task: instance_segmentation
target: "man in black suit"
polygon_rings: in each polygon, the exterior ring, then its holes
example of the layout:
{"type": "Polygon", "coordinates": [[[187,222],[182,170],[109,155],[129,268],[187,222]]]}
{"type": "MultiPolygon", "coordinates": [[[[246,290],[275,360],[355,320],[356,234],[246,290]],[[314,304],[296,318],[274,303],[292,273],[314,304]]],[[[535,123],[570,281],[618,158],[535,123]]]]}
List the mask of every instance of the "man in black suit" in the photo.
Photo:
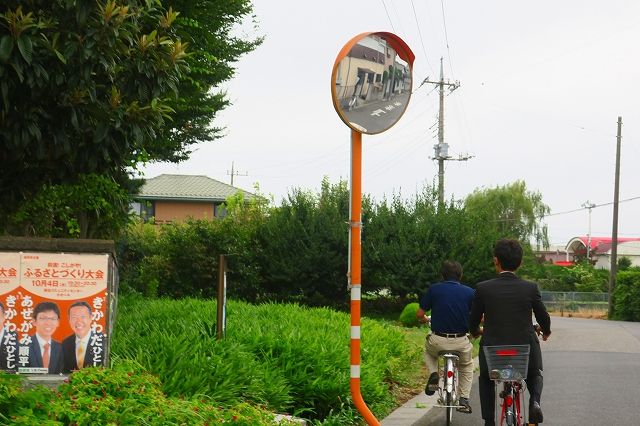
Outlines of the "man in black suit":
{"type": "Polygon", "coordinates": [[[18,351],[17,348],[17,334],[13,331],[8,330],[5,326],[5,317],[6,309],[3,303],[0,301],[0,370],[9,371],[14,371],[16,367],[18,351]]]}
{"type": "Polygon", "coordinates": [[[64,372],[66,373],[86,367],[99,366],[104,365],[104,346],[106,343],[104,339],[104,334],[95,332],[91,328],[91,315],[92,311],[90,305],[84,301],[80,301],[72,304],[69,309],[69,324],[74,333],[64,339],[62,343],[64,358],[64,372]]]}
{"type": "Polygon", "coordinates": [[[482,334],[479,356],[480,366],[479,386],[482,414],[486,426],[494,425],[494,387],[489,377],[483,346],[530,344],[530,355],[526,382],[530,393],[529,423],[537,424],[543,421],[540,399],[543,385],[542,370],[542,356],[539,342],[532,321],[532,311],[541,329],[545,342],[551,333],[550,318],[542,301],[537,284],[517,278],[515,272],[522,262],[523,249],[517,240],[500,239],[494,247],[494,263],[499,277],[478,284],[472,305],[469,323],[471,333],[476,336],[482,334]],[[482,331],[479,326],[484,314],[484,326],[482,331]]]}
{"type": "Polygon", "coordinates": [[[47,368],[49,374],[58,374],[62,373],[63,365],[63,359],[62,346],[59,342],[55,341],[52,337],[59,325],[60,315],[59,307],[54,302],[40,302],[34,309],[34,323],[36,332],[28,346],[29,350],[29,367],[34,367],[47,368]]]}

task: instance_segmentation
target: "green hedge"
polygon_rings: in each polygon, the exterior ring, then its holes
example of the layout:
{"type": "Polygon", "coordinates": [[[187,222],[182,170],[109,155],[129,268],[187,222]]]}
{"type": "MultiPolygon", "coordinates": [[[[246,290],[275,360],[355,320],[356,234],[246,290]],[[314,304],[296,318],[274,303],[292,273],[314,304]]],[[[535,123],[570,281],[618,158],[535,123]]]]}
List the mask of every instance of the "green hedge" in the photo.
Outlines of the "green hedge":
{"type": "Polygon", "coordinates": [[[616,282],[616,286],[614,290],[614,313],[613,318],[618,320],[633,321],[640,321],[640,271],[636,270],[627,270],[618,272],[616,282]]]}
{"type": "MultiPolygon", "coordinates": [[[[232,298],[255,302],[273,301],[342,308],[348,307],[347,276],[348,272],[349,192],[345,181],[334,185],[324,180],[319,194],[295,189],[278,207],[269,208],[259,204],[244,203],[237,199],[228,200],[227,216],[223,219],[157,226],[137,223],[129,227],[118,243],[118,257],[122,291],[152,296],[185,297],[213,297],[218,275],[218,259],[221,254],[227,255],[229,294],[232,298]]],[[[427,188],[408,201],[399,196],[376,203],[364,196],[362,210],[362,271],[363,297],[382,293],[398,299],[413,299],[431,282],[439,281],[441,261],[445,259],[459,259],[463,264],[466,279],[472,283],[495,276],[490,261],[492,247],[498,236],[490,223],[468,213],[457,203],[447,203],[444,210],[437,207],[437,196],[431,189],[427,188]]]]}

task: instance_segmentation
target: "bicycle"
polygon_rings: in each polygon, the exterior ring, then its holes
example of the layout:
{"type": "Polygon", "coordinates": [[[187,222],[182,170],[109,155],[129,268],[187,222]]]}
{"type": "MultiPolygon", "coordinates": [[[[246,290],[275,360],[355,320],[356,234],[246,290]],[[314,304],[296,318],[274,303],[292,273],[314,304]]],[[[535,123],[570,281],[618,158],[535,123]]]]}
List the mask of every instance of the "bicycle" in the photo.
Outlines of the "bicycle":
{"type": "Polygon", "coordinates": [[[357,97],[355,94],[349,99],[348,104],[348,111],[352,111],[357,105],[357,97]]]}
{"type": "Polygon", "coordinates": [[[524,400],[526,385],[525,380],[527,375],[530,345],[508,345],[506,346],[487,346],[483,347],[489,373],[489,378],[495,383],[495,402],[494,419],[496,425],[519,426],[525,426],[526,410],[524,400]],[[500,416],[498,420],[498,411],[500,416]]]}
{"type": "Polygon", "coordinates": [[[439,360],[438,365],[440,379],[438,383],[438,398],[436,407],[446,408],[446,426],[452,425],[452,418],[454,409],[461,408],[459,401],[460,396],[458,386],[459,382],[458,367],[460,352],[456,351],[440,351],[438,354],[439,360]]]}

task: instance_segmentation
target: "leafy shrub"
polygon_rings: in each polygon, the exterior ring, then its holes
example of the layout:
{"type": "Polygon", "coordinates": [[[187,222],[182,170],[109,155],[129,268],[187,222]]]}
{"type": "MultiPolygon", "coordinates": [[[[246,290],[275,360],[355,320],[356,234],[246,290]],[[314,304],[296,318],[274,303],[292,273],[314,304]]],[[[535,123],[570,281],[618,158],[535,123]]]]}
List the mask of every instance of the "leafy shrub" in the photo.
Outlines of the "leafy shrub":
{"type": "Polygon", "coordinates": [[[627,270],[632,267],[632,261],[629,257],[623,256],[618,259],[618,269],[619,271],[623,271],[627,270]]]}
{"type": "Polygon", "coordinates": [[[226,408],[222,408],[209,398],[202,396],[192,399],[168,398],[161,392],[159,380],[134,363],[130,362],[122,362],[112,369],[96,368],[87,368],[70,375],[68,383],[60,385],[57,390],[40,386],[22,391],[20,377],[0,373],[0,389],[10,391],[0,396],[0,420],[2,424],[31,425],[41,424],[54,425],[134,424],[147,425],[187,424],[192,425],[201,425],[229,423],[246,426],[261,425],[271,425],[275,423],[273,413],[242,403],[226,408]]]}
{"type": "Polygon", "coordinates": [[[35,235],[46,237],[79,238],[112,238],[125,229],[128,221],[129,194],[114,179],[105,175],[87,174],[79,174],[73,184],[44,184],[34,196],[24,201],[16,213],[9,218],[8,230],[18,234],[35,235]]]}
{"type": "Polygon", "coordinates": [[[606,292],[608,289],[608,279],[609,271],[602,269],[598,269],[587,263],[581,263],[568,267],[546,264],[531,265],[521,270],[523,277],[530,279],[540,284],[541,290],[552,291],[559,291],[600,292],[606,292]]]}
{"type": "Polygon", "coordinates": [[[373,294],[369,293],[362,295],[362,307],[363,315],[365,315],[376,318],[383,318],[395,321],[397,321],[398,313],[402,311],[408,303],[416,302],[417,296],[404,298],[396,296],[373,294]]]}
{"type": "MultiPolygon", "coordinates": [[[[185,297],[213,297],[220,254],[228,254],[228,293],[230,297],[253,302],[276,301],[316,306],[347,307],[349,294],[347,290],[349,190],[346,182],[331,184],[324,178],[319,194],[295,188],[279,206],[268,209],[262,205],[247,203],[235,196],[227,200],[227,216],[223,219],[195,221],[158,226],[134,224],[130,227],[118,244],[122,291],[154,296],[185,297]]],[[[362,282],[366,284],[365,292],[387,294],[405,301],[415,297],[427,283],[439,281],[441,260],[460,259],[463,264],[465,280],[474,283],[493,277],[495,272],[490,261],[494,242],[501,234],[497,233],[494,220],[488,220],[482,212],[465,210],[459,203],[452,201],[439,208],[437,193],[433,188],[427,187],[408,200],[399,195],[376,204],[370,197],[364,196],[362,210],[362,282]]]]}
{"type": "Polygon", "coordinates": [[[416,315],[419,308],[419,303],[409,303],[409,304],[405,306],[398,319],[400,323],[407,327],[420,326],[416,315]]]}
{"type": "Polygon", "coordinates": [[[616,285],[614,292],[614,319],[629,321],[640,321],[640,271],[634,270],[629,270],[625,271],[621,271],[617,274],[616,285]]]}
{"type": "Polygon", "coordinates": [[[576,291],[583,292],[606,292],[608,289],[609,271],[602,269],[598,269],[589,264],[581,263],[569,268],[575,280],[576,291]]]}
{"type": "Polygon", "coordinates": [[[576,291],[576,281],[569,267],[560,266],[551,264],[531,264],[526,268],[522,268],[520,272],[522,276],[538,283],[542,290],[551,291],[576,291]]]}
{"type": "Polygon", "coordinates": [[[272,300],[301,303],[312,306],[346,306],[349,292],[345,291],[348,260],[348,228],[345,223],[349,217],[349,194],[347,183],[342,181],[332,186],[326,178],[321,182],[321,190],[319,194],[301,190],[293,190],[278,208],[272,210],[256,232],[255,264],[262,272],[261,288],[264,292],[264,296],[272,300]]]}
{"type": "Polygon", "coordinates": [[[228,280],[234,284],[228,288],[229,295],[255,300],[257,292],[258,272],[253,262],[246,258],[254,248],[251,242],[253,232],[251,226],[238,224],[239,219],[235,216],[231,215],[223,220],[210,221],[206,220],[196,220],[160,226],[149,224],[136,223],[130,226],[118,245],[118,256],[121,266],[120,270],[123,293],[136,293],[154,297],[159,296],[182,297],[213,297],[217,293],[218,263],[221,254],[234,254],[227,257],[228,280]]]}

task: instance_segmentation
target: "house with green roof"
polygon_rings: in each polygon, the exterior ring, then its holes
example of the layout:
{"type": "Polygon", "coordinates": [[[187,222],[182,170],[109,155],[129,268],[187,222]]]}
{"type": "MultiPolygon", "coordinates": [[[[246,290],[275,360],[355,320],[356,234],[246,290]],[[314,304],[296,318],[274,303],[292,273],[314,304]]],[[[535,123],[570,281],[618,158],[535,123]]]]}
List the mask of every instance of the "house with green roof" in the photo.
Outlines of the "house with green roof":
{"type": "Polygon", "coordinates": [[[146,220],[154,218],[155,223],[160,224],[191,219],[210,219],[224,217],[225,211],[222,205],[228,197],[235,195],[239,192],[243,194],[245,199],[256,198],[254,194],[202,175],[185,175],[163,174],[156,177],[146,180],[137,194],[133,196],[132,210],[146,220]]]}

